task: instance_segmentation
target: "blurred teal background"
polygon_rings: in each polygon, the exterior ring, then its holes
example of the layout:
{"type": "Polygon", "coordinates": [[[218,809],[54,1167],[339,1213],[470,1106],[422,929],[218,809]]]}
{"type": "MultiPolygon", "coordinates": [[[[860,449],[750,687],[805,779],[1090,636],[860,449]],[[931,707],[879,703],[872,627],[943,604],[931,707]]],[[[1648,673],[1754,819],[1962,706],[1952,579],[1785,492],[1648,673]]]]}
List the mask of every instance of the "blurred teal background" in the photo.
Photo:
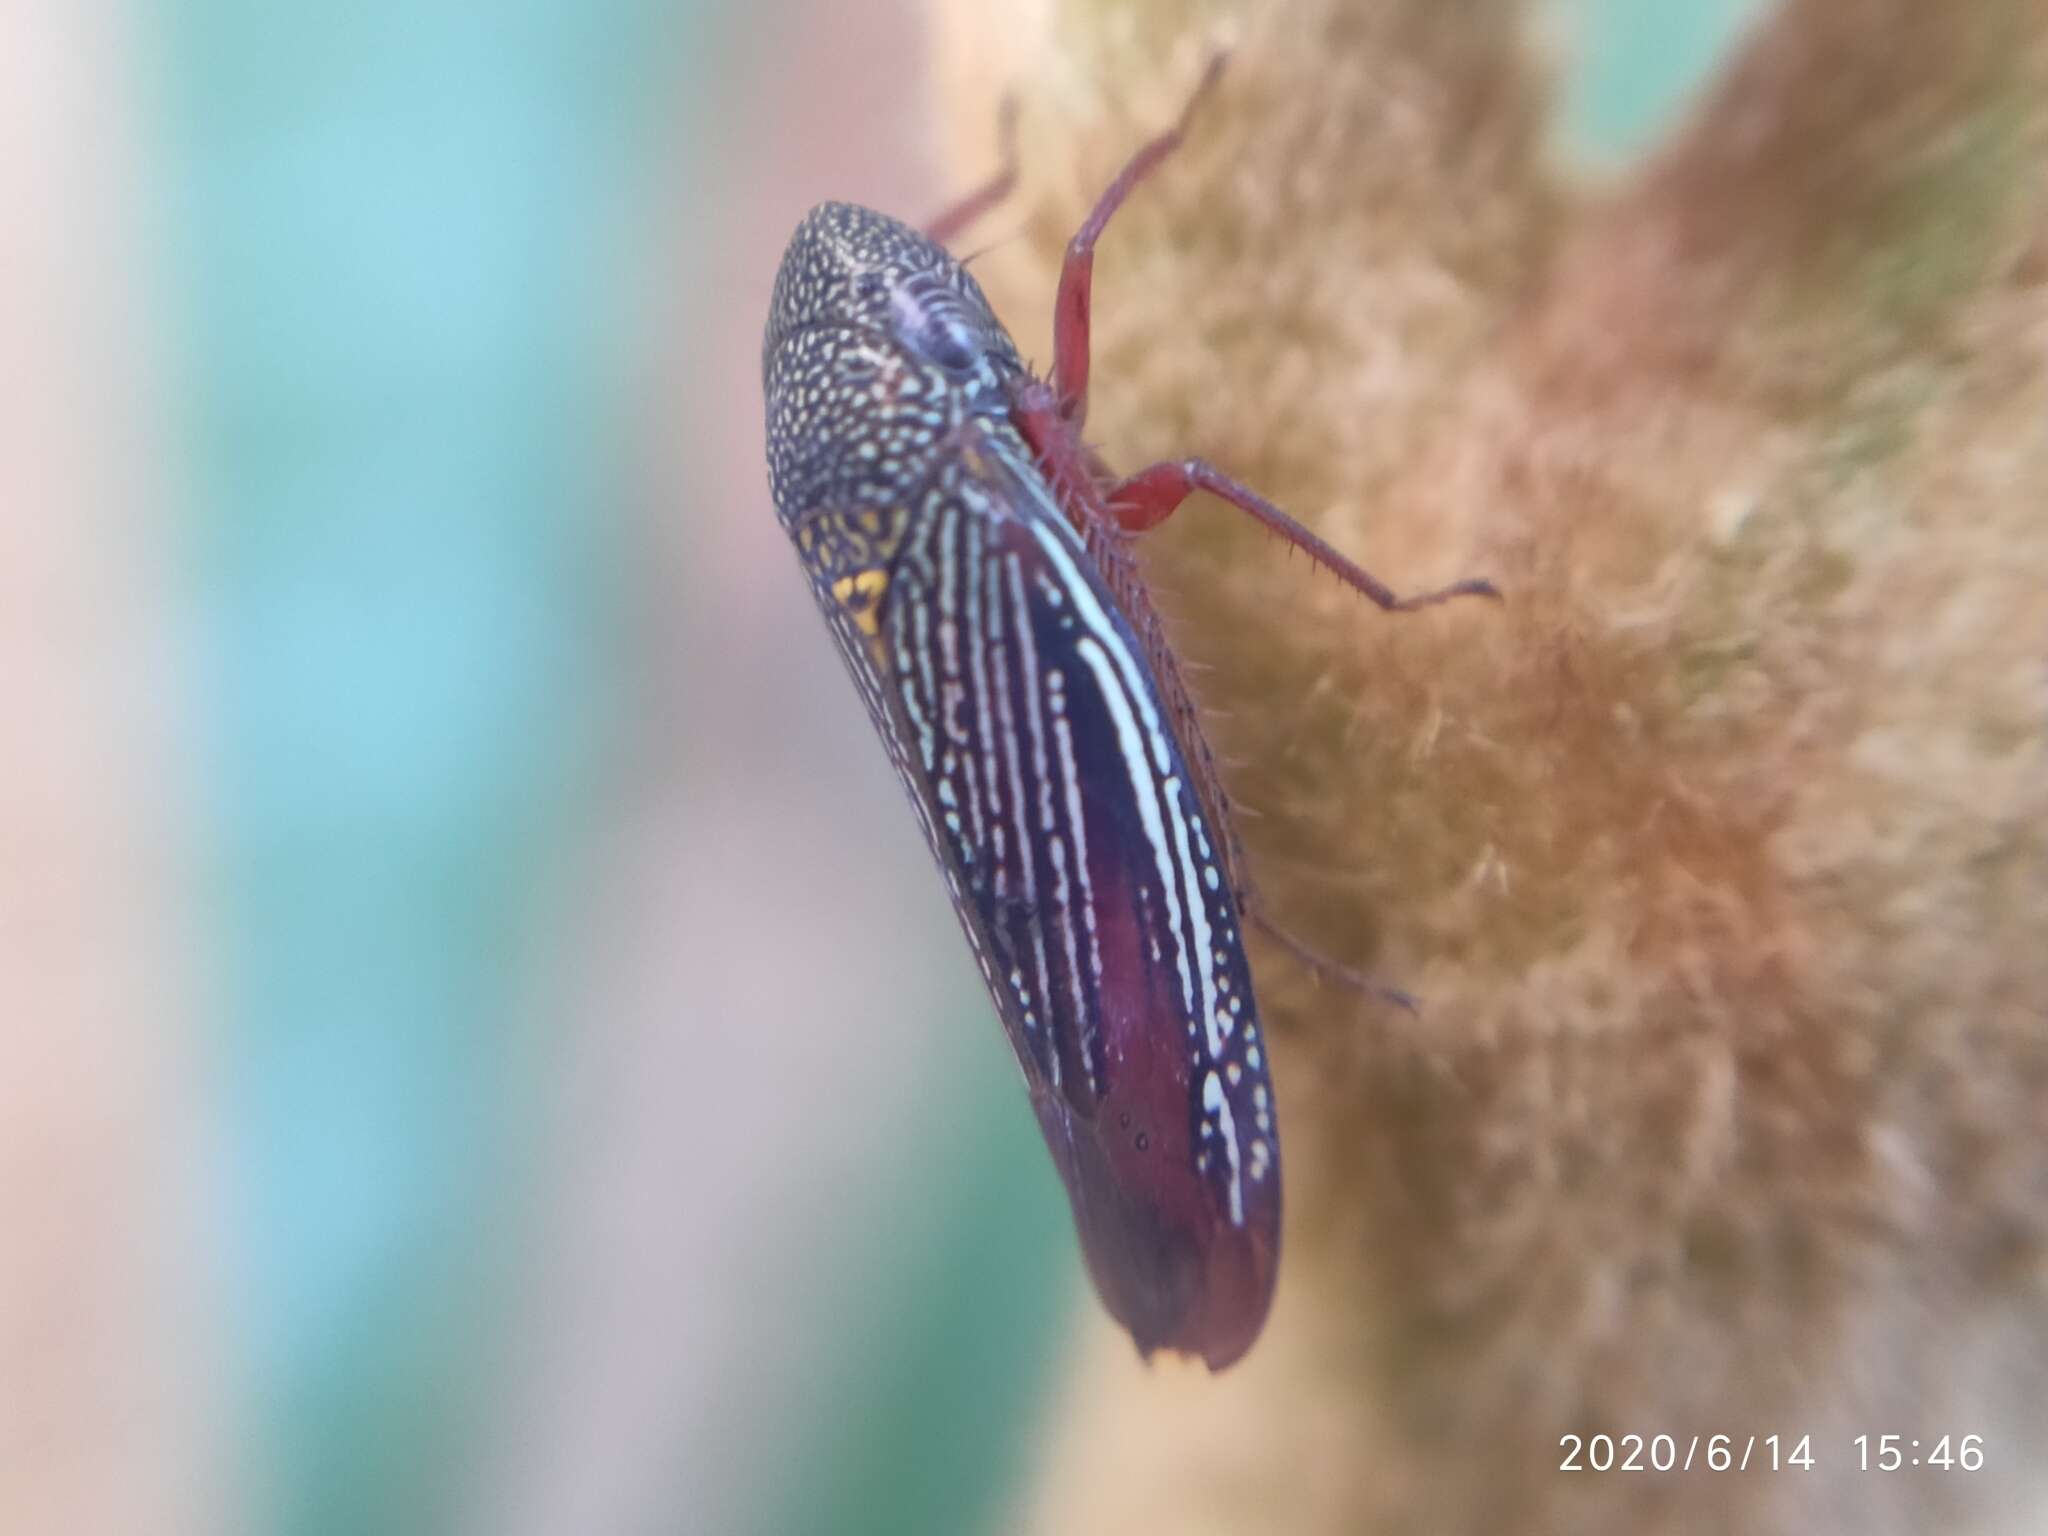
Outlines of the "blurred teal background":
{"type": "MultiPolygon", "coordinates": [[[[767,720],[740,721],[747,650],[689,538],[716,516],[773,534],[753,471],[735,487],[690,455],[668,472],[635,460],[712,402],[744,401],[737,428],[757,442],[757,364],[746,348],[683,349],[686,371],[648,397],[665,326],[697,334],[730,305],[758,325],[774,254],[729,275],[732,181],[756,159],[735,129],[745,104],[716,67],[798,15],[644,3],[372,6],[341,12],[218,1],[163,18],[165,208],[200,666],[204,675],[208,882],[231,1078],[233,1223],[245,1239],[234,1301],[259,1453],[251,1514],[265,1530],[446,1530],[464,1523],[565,1528],[957,1529],[973,1525],[1014,1454],[1072,1285],[1055,1192],[1030,1157],[1028,1118],[987,1035],[885,1041],[905,1061],[845,1078],[889,1130],[851,1170],[823,1143],[776,1141],[706,1102],[737,1085],[660,1072],[668,1115],[709,1114],[732,1155],[707,1158],[689,1136],[651,1139],[642,1154],[678,1192],[629,1214],[652,1229],[691,1215],[693,1180],[741,1181],[726,1225],[791,1226],[789,1211],[744,1209],[750,1163],[801,1156],[818,1182],[853,1174],[831,1219],[790,1233],[789,1256],[823,1275],[766,1297],[720,1278],[722,1234],[709,1231],[631,1344],[658,1354],[696,1335],[664,1326],[663,1309],[775,1307],[723,1320],[721,1332],[797,1335],[796,1357],[684,1362],[638,1403],[657,1425],[725,1393],[688,1376],[784,1370],[801,1380],[728,1423],[679,1426],[739,1459],[652,1454],[579,1492],[528,1460],[520,1509],[466,1507],[508,1433],[550,1435],[559,1412],[523,1403],[522,1328],[586,1329],[587,1277],[563,1275],[564,1297],[525,1291],[532,1251],[558,1238],[531,1195],[574,1152],[550,1094],[577,1052],[579,901],[608,880],[592,852],[640,797],[677,811],[674,856],[714,872],[702,821],[738,762],[835,757],[852,712],[811,730],[796,692],[768,688],[767,720]],[[677,568],[638,585],[628,576],[647,518],[678,526],[677,568]],[[667,756],[675,782],[620,789],[635,752],[667,756]],[[678,643],[635,658],[635,624],[675,624],[678,643]],[[635,664],[676,668],[677,684],[635,676],[635,664]],[[705,602],[705,623],[657,611],[705,602]]],[[[714,1017],[686,965],[652,978],[660,1029],[679,1039],[745,1029],[860,1030],[861,1016],[810,1006],[766,1011],[742,984],[714,1017]]],[[[873,1000],[947,1024],[980,1009],[933,915],[910,935],[944,957],[937,989],[883,968],[873,1000]]],[[[770,967],[810,939],[774,922],[775,890],[761,888],[751,949],[770,967]]],[[[849,827],[896,793],[865,754],[843,811],[849,827]]],[[[669,943],[702,965],[736,960],[680,932],[669,943]]],[[[912,83],[878,57],[872,89],[906,96],[912,83]]],[[[570,1370],[555,1391],[604,1391],[605,1373],[570,1370]]],[[[818,838],[809,856],[861,857],[846,838],[818,838]]],[[[744,1067],[710,1047],[691,1053],[714,1074],[744,1067]]],[[[597,1241],[632,1262],[619,1232],[597,1241]]],[[[780,872],[802,882],[803,849],[780,872]]]]}
{"type": "Polygon", "coordinates": [[[658,89],[686,86],[690,16],[639,3],[311,7],[199,0],[161,16],[168,299],[179,319],[177,372],[204,697],[209,859],[232,1087],[237,1228],[248,1235],[238,1312],[272,1482],[263,1524],[306,1530],[445,1528],[467,1399],[491,1365],[507,1299],[490,1295],[514,1248],[506,1226],[534,1151],[518,1125],[548,1051],[526,994],[547,934],[561,923],[562,859],[591,833],[597,756],[616,729],[618,551],[628,470],[623,433],[627,327],[618,269],[647,185],[658,89]]]}
{"type": "MultiPolygon", "coordinates": [[[[162,456],[167,623],[196,810],[175,909],[194,950],[205,1067],[202,1202],[230,1377],[209,1444],[225,1447],[210,1526],[284,1532],[579,1531],[969,1532],[991,1526],[1024,1471],[1082,1281],[1062,1198],[940,891],[773,524],[760,474],[758,330],[781,241],[809,202],[833,194],[916,212],[943,198],[922,126],[915,12],[905,3],[541,0],[334,7],[227,0],[110,12],[35,0],[23,32],[75,62],[82,86],[131,96],[138,250],[162,436],[110,450],[162,456]]],[[[1753,6],[1739,1],[1560,0],[1570,142],[1610,160],[1649,143],[1753,6]]]]}
{"type": "Polygon", "coordinates": [[[1762,0],[1550,0],[1562,46],[1562,135],[1571,149],[1594,163],[1615,164],[1650,148],[1669,128],[1701,81],[1765,5],[1762,0]]]}

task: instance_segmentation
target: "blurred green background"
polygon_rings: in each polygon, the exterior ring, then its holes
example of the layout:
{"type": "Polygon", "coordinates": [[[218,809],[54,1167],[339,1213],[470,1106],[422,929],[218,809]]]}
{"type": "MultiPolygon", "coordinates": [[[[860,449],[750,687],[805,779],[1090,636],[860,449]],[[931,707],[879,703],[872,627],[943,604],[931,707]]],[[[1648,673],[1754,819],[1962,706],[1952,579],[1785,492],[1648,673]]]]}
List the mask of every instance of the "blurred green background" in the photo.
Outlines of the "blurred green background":
{"type": "MultiPolygon", "coordinates": [[[[179,1154],[109,1139],[107,1180],[156,1224],[139,1255],[95,1247],[66,1193],[21,1182],[16,1239],[51,1293],[20,1315],[59,1331],[99,1327],[69,1266],[129,1265],[147,1326],[179,1333],[131,1402],[120,1383],[9,1438],[5,1528],[44,1529],[69,1498],[108,1500],[145,1439],[178,1490],[151,1530],[969,1532],[995,1523],[1028,1464],[1083,1284],[1061,1194],[941,892],[774,525],[760,471],[759,328],[781,241],[811,201],[845,196],[917,214],[944,199],[923,127],[918,22],[909,3],[545,0],[334,7],[233,0],[128,8],[29,0],[12,21],[15,206],[43,216],[10,263],[23,356],[78,375],[38,397],[81,467],[17,534],[39,598],[85,649],[59,708],[144,711],[153,748],[81,725],[113,788],[28,809],[59,878],[72,854],[162,871],[131,890],[164,956],[97,1020],[110,1059],[147,1033],[175,1040],[119,1098],[82,1065],[80,1103],[147,1104],[179,1154]],[[156,1315],[147,1299],[160,1262],[188,1303],[156,1315]]],[[[1559,0],[1568,141],[1611,162],[1650,142],[1754,7],[1739,0],[1559,0]]],[[[47,1018],[66,951],[24,937],[13,972],[17,1016],[47,1018]]]]}

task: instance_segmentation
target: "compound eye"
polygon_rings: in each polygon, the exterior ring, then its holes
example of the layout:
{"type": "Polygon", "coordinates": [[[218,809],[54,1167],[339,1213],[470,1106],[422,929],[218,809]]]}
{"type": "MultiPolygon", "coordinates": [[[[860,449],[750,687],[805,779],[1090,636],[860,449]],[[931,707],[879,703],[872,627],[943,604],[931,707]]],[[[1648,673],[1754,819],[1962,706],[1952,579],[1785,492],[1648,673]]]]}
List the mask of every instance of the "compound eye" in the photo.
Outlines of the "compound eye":
{"type": "Polygon", "coordinates": [[[969,374],[976,368],[977,352],[974,344],[949,317],[935,315],[911,342],[921,356],[952,372],[969,374]]]}
{"type": "Polygon", "coordinates": [[[912,354],[951,372],[963,374],[975,372],[983,349],[975,328],[961,311],[956,295],[938,283],[914,280],[897,285],[892,296],[893,317],[898,335],[912,354]]]}

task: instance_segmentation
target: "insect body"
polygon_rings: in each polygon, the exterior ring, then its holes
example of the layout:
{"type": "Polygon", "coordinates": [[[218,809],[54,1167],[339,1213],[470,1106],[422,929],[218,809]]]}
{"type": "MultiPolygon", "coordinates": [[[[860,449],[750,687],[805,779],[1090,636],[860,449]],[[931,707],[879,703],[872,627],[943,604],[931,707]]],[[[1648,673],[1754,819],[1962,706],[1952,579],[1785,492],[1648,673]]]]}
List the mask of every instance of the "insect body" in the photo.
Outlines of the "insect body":
{"type": "Polygon", "coordinates": [[[764,348],[770,482],[775,506],[931,846],[1024,1073],[1045,1139],[1067,1187],[1086,1258],[1101,1299],[1147,1354],[1160,1347],[1198,1354],[1220,1370],[1250,1347],[1268,1312],[1279,1257],[1281,1190],[1275,1108],[1244,943],[1238,858],[1194,715],[1125,548],[1126,530],[1154,524],[1195,488],[1212,489],[1270,523],[1386,606],[1407,606],[1263,500],[1198,461],[1158,466],[1120,482],[1081,444],[1093,241],[1130,186],[1177,141],[1178,129],[1141,150],[1076,239],[1062,280],[1053,381],[1034,380],[970,274],[932,238],[867,208],[828,202],[802,220],[778,273],[764,348]]]}

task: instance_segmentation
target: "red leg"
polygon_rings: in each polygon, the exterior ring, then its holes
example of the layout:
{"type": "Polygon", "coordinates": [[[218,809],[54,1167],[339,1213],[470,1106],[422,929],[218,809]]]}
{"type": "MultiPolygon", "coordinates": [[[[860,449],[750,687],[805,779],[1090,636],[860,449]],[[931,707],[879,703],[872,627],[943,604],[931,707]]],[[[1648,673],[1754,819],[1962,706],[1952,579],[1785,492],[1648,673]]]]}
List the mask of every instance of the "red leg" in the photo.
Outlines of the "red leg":
{"type": "Polygon", "coordinates": [[[1394,611],[1412,610],[1459,596],[1472,595],[1499,598],[1499,592],[1488,580],[1473,578],[1408,598],[1398,598],[1389,588],[1265,498],[1201,459],[1157,463],[1120,482],[1106,493],[1105,500],[1111,516],[1127,532],[1139,532],[1159,525],[1194,491],[1204,490],[1243,510],[1383,609],[1394,611]]]}
{"type": "Polygon", "coordinates": [[[1212,58],[1174,127],[1139,148],[1108,187],[1068,246],[1057,293],[1054,323],[1053,385],[1061,414],[1077,428],[1084,422],[1090,360],[1090,322],[1094,249],[1108,222],[1139,182],[1180,145],[1190,118],[1221,72],[1225,56],[1220,53],[1212,58]]]}
{"type": "Polygon", "coordinates": [[[1014,188],[1019,173],[1016,135],[1017,101],[1014,95],[1004,97],[998,116],[999,165],[995,174],[940,213],[925,226],[924,233],[935,244],[944,245],[988,211],[1002,202],[1014,188]]]}

